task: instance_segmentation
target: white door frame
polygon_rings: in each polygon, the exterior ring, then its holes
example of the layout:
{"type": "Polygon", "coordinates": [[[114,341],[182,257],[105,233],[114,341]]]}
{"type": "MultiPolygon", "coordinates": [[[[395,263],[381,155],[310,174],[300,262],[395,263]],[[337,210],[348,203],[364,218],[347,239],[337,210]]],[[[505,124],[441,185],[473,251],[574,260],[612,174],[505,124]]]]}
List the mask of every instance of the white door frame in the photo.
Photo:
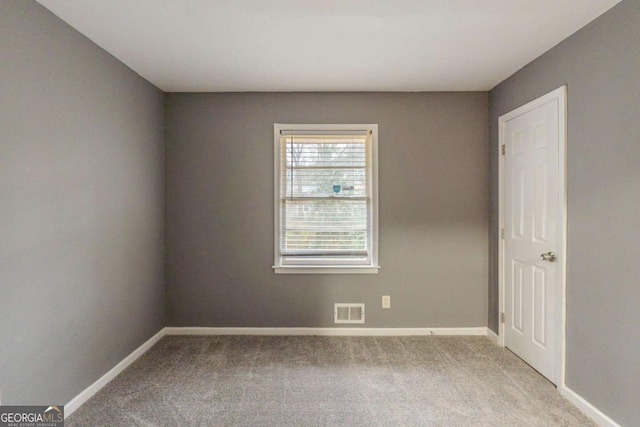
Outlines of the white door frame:
{"type": "MultiPolygon", "coordinates": [[[[502,154],[502,147],[505,142],[505,126],[508,121],[553,100],[558,100],[558,110],[559,190],[559,236],[562,243],[555,251],[558,256],[558,266],[561,270],[558,297],[556,317],[559,321],[559,330],[555,331],[555,337],[556,341],[554,361],[558,370],[557,387],[562,390],[565,386],[566,324],[566,273],[567,219],[567,177],[566,173],[567,127],[567,86],[565,85],[518,108],[499,117],[499,133],[497,150],[499,161],[499,225],[497,238],[499,242],[499,304],[500,314],[505,312],[505,296],[504,247],[505,241],[502,237],[502,231],[504,227],[505,191],[505,175],[504,166],[505,158],[502,154]]],[[[498,344],[505,347],[505,323],[501,322],[503,316],[499,315],[498,344]]]]}

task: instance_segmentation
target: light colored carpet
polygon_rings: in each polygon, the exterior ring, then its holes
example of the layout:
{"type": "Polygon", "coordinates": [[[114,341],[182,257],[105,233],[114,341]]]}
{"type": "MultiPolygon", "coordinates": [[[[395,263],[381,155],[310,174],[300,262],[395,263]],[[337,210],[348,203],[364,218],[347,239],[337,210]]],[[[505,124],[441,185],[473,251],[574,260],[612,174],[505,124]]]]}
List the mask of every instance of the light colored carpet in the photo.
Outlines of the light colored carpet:
{"type": "Polygon", "coordinates": [[[510,352],[493,344],[485,337],[262,337],[248,336],[174,337],[164,338],[136,362],[67,419],[66,426],[434,426],[590,426],[595,425],[562,397],[550,383],[510,352]]]}

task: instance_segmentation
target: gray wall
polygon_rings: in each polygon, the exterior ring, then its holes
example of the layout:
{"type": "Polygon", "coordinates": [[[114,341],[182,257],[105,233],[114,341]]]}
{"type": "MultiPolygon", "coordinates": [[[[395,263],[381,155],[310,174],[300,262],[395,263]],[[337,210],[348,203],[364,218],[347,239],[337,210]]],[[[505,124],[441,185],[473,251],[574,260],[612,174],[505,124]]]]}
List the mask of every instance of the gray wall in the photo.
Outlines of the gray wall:
{"type": "MultiPolygon", "coordinates": [[[[568,204],[567,313],[567,385],[623,426],[640,425],[640,407],[637,402],[640,391],[640,89],[640,1],[624,1],[495,88],[490,93],[491,199],[491,236],[497,236],[497,121],[499,116],[564,84],[568,84],[568,204]]],[[[497,331],[497,239],[491,237],[490,326],[497,331]]]]}
{"type": "Polygon", "coordinates": [[[367,327],[463,327],[486,326],[487,317],[488,131],[487,93],[231,93],[223,94],[168,94],[166,101],[166,232],[167,326],[221,326],[320,327],[333,326],[333,302],[363,302],[367,304],[367,327]],[[380,245],[380,272],[376,275],[277,275],[273,273],[273,122],[286,123],[379,123],[380,245]],[[381,295],[391,294],[392,309],[381,310],[381,295]]]}
{"type": "Polygon", "coordinates": [[[163,235],[163,94],[35,2],[0,0],[0,388],[3,404],[65,404],[164,326],[163,235]]]}

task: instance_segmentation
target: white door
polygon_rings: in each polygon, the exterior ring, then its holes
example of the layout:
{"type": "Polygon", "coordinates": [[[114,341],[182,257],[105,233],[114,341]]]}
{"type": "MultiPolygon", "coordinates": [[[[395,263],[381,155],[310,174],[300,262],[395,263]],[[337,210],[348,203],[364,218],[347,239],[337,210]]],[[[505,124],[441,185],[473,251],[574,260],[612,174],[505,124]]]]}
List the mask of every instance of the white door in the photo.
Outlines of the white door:
{"type": "Polygon", "coordinates": [[[561,165],[561,146],[564,150],[564,88],[561,97],[548,95],[504,116],[501,123],[504,148],[503,183],[504,203],[503,207],[504,247],[503,273],[504,283],[504,345],[552,382],[557,383],[559,379],[561,359],[559,355],[563,330],[561,305],[564,300],[564,271],[562,258],[564,254],[564,169],[561,165]]]}

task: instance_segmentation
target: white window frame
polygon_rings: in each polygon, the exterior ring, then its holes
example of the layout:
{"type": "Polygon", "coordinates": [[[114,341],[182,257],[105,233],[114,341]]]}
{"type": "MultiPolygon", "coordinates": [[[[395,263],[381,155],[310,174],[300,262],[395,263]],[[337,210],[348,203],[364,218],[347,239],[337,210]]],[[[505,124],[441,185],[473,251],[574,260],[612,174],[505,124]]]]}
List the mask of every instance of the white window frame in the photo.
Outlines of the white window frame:
{"type": "Polygon", "coordinates": [[[378,215],[378,124],[284,124],[274,123],[274,264],[273,269],[276,274],[378,274],[378,244],[379,240],[378,215]],[[370,182],[370,203],[369,208],[370,214],[368,228],[369,245],[368,249],[371,255],[367,264],[358,264],[354,263],[338,264],[315,263],[311,260],[304,263],[283,263],[283,258],[280,253],[281,243],[281,188],[281,134],[292,131],[314,131],[323,132],[356,131],[369,132],[371,136],[370,146],[367,154],[370,165],[368,178],[370,182]]]}

